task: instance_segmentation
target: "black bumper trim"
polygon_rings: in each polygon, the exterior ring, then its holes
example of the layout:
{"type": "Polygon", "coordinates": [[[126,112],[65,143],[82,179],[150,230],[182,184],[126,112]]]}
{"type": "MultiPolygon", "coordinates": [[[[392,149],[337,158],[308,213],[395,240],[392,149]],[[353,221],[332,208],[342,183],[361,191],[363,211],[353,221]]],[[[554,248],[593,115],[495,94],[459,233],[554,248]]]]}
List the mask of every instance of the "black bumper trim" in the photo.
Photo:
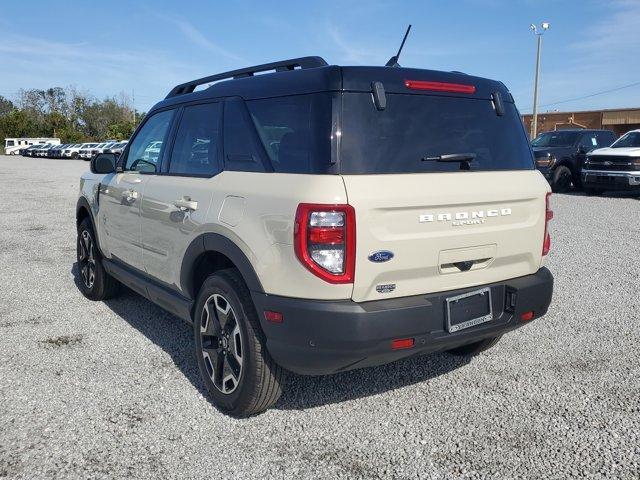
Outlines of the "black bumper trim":
{"type": "Polygon", "coordinates": [[[532,310],[536,319],[546,314],[551,301],[553,286],[553,276],[545,267],[534,274],[501,282],[439,293],[359,303],[351,301],[324,301],[291,298],[251,292],[267,341],[267,347],[274,360],[285,368],[300,374],[318,375],[382,364],[419,353],[440,351],[502,334],[530,322],[520,320],[520,314],[532,310]],[[445,298],[475,290],[486,286],[491,288],[494,317],[493,321],[451,334],[445,330],[445,298]],[[391,339],[415,338],[415,347],[404,350],[391,350],[391,339]],[[266,309],[281,312],[284,316],[283,323],[278,324],[265,321],[263,313],[266,309]],[[506,292],[516,295],[514,308],[505,306],[506,292]]]}

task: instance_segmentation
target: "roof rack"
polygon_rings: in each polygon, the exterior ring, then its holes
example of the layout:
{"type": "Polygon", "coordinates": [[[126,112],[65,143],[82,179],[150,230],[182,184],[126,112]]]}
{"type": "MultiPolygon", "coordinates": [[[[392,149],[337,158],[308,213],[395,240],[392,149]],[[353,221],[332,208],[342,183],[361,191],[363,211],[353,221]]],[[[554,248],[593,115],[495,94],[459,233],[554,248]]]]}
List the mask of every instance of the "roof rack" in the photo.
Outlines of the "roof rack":
{"type": "Polygon", "coordinates": [[[295,70],[296,68],[303,69],[327,66],[327,62],[322,58],[318,56],[309,56],[299,58],[279,61],[240,69],[226,72],[205,77],[175,86],[169,93],[166,98],[170,98],[176,96],[193,92],[197,86],[216,81],[233,78],[234,79],[253,76],[256,73],[273,70],[277,72],[295,70]]]}

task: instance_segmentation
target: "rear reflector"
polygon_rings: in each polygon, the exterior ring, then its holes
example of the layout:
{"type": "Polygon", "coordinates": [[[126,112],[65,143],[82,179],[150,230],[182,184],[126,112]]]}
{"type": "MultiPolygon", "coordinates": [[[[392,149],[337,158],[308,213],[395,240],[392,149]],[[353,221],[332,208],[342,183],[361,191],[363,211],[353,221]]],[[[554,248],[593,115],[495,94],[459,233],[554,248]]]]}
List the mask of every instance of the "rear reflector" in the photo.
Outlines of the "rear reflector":
{"type": "Polygon", "coordinates": [[[531,320],[534,316],[534,312],[532,311],[528,311],[522,314],[521,315],[521,320],[526,321],[527,321],[531,320]]]}
{"type": "Polygon", "coordinates": [[[283,314],[279,312],[271,311],[264,311],[264,316],[267,321],[274,323],[282,323],[284,318],[283,314]]]}
{"type": "Polygon", "coordinates": [[[450,83],[427,81],[409,80],[405,80],[405,86],[410,89],[419,90],[425,90],[446,92],[459,93],[472,94],[476,92],[476,87],[473,85],[450,83]]]}
{"type": "Polygon", "coordinates": [[[414,338],[408,338],[404,339],[397,339],[392,341],[391,346],[392,350],[406,349],[409,348],[413,347],[414,343],[414,338]]]}

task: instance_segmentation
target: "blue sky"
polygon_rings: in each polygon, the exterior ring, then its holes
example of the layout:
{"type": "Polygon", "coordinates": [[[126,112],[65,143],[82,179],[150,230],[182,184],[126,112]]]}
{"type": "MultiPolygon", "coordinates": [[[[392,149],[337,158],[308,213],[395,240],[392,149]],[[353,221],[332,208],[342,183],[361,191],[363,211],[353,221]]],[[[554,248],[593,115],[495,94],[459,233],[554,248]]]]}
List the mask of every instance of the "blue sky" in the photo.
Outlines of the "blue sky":
{"type": "Polygon", "coordinates": [[[27,1],[4,0],[0,21],[0,96],[14,97],[18,89],[73,85],[97,98],[135,91],[136,107],[144,111],[164,96],[174,84],[225,70],[297,56],[320,55],[332,64],[381,65],[396,51],[407,24],[414,24],[400,62],[404,66],[442,70],[455,70],[502,80],[511,90],[522,113],[531,111],[536,39],[529,29],[529,23],[551,22],[551,29],[544,37],[540,101],[541,111],[601,108],[640,107],[640,85],[571,102],[552,104],[640,81],[640,0],[548,0],[352,1],[188,1],[139,1],[113,0],[105,2],[31,0],[27,1]]]}

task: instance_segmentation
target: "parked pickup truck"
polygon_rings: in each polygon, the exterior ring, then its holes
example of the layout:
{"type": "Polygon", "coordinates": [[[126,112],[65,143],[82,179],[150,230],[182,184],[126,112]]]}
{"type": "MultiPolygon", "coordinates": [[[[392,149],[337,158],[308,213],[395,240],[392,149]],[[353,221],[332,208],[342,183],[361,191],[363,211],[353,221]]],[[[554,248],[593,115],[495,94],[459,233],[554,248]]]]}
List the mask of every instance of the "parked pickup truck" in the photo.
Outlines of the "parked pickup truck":
{"type": "Polygon", "coordinates": [[[640,130],[632,130],[625,134],[609,147],[595,150],[588,154],[582,170],[582,181],[585,191],[590,194],[598,194],[605,190],[617,190],[640,191],[640,130]]]}
{"type": "Polygon", "coordinates": [[[588,152],[601,147],[607,147],[612,144],[615,139],[615,134],[608,130],[594,130],[573,129],[540,133],[531,143],[533,149],[537,167],[549,182],[554,192],[567,192],[572,185],[578,189],[583,188],[580,175],[582,166],[588,152]]]}

